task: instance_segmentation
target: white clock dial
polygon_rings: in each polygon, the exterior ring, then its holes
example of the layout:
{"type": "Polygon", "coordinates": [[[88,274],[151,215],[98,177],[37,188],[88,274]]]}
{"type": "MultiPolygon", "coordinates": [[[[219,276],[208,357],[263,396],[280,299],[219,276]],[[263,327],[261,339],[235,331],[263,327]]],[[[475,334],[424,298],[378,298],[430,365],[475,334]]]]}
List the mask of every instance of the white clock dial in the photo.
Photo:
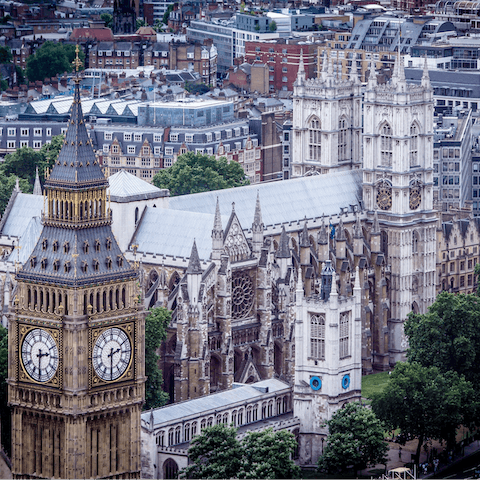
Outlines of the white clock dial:
{"type": "Polygon", "coordinates": [[[96,341],[93,349],[92,356],[93,366],[96,373],[100,378],[106,381],[112,381],[118,379],[126,370],[130,362],[131,354],[131,343],[126,333],[122,329],[114,327],[103,331],[96,341]]]}
{"type": "Polygon", "coordinates": [[[22,360],[25,370],[32,379],[39,382],[46,382],[52,379],[57,370],[59,361],[59,355],[57,345],[52,335],[42,329],[32,329],[26,336],[23,341],[21,351],[22,360]]]}

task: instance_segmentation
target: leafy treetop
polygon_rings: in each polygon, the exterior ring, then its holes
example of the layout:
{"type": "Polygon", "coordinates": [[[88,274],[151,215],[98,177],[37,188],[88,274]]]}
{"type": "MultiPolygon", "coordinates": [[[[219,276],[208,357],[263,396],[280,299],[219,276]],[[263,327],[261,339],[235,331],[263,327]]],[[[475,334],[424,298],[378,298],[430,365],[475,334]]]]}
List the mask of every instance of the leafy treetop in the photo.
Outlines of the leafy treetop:
{"type": "Polygon", "coordinates": [[[228,188],[245,185],[249,183],[240,164],[234,161],[229,163],[225,157],[216,160],[215,157],[201,154],[188,153],[180,155],[174,165],[157,173],[153,179],[153,184],[159,188],[166,188],[170,190],[171,196],[181,195],[228,188]]]}
{"type": "MultiPolygon", "coordinates": [[[[57,43],[46,41],[40,48],[36,50],[35,54],[29,57],[27,61],[26,73],[29,80],[34,81],[38,80],[42,81],[46,78],[50,78],[62,73],[72,71],[72,63],[75,58],[75,45],[57,43]]],[[[85,54],[81,48],[78,56],[83,63],[85,59],[85,54]]]]}
{"type": "Polygon", "coordinates": [[[156,408],[165,405],[168,400],[168,394],[162,390],[163,382],[163,377],[162,372],[158,366],[158,362],[160,358],[157,352],[161,344],[167,338],[167,329],[171,319],[171,313],[168,309],[161,307],[157,307],[150,310],[145,320],[145,373],[147,380],[145,387],[145,402],[144,409],[156,408]]]}
{"type": "Polygon", "coordinates": [[[477,295],[454,294],[442,292],[424,315],[411,313],[405,325],[405,332],[409,340],[409,348],[407,352],[407,358],[412,362],[417,362],[426,367],[435,366],[442,372],[453,371],[465,375],[466,379],[478,384],[480,380],[480,300],[477,295]]]}
{"type": "Polygon", "coordinates": [[[337,473],[343,472],[353,467],[356,476],[357,470],[378,464],[385,464],[387,460],[388,445],[384,438],[384,428],[382,423],[370,409],[357,402],[352,402],[337,411],[327,423],[329,428],[329,435],[327,439],[327,444],[318,463],[320,472],[337,473]]]}
{"type": "Polygon", "coordinates": [[[383,420],[389,429],[401,429],[402,433],[409,434],[418,438],[417,453],[417,463],[422,444],[427,437],[446,441],[449,448],[455,446],[455,436],[456,428],[462,424],[466,424],[476,416],[477,404],[472,386],[465,378],[452,371],[441,373],[437,367],[425,367],[417,363],[397,363],[394,370],[390,376],[387,385],[381,393],[374,396],[372,403],[373,410],[379,418],[383,420]]]}

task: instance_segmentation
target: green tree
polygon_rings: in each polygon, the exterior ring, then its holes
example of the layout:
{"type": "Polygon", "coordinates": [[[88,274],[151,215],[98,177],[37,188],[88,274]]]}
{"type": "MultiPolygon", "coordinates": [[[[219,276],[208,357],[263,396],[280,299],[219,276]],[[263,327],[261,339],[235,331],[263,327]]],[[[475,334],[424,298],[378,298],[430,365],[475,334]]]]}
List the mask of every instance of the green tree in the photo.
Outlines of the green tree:
{"type": "Polygon", "coordinates": [[[9,63],[11,63],[12,59],[13,58],[9,47],[7,46],[1,46],[0,49],[0,64],[9,63]]]}
{"type": "Polygon", "coordinates": [[[141,27],[148,26],[147,21],[142,18],[138,18],[136,21],[136,30],[137,30],[141,27]]]}
{"type": "Polygon", "coordinates": [[[242,462],[242,466],[238,474],[238,478],[253,479],[274,479],[299,478],[300,474],[300,468],[292,461],[292,456],[297,446],[297,442],[294,435],[290,432],[285,430],[274,432],[271,427],[265,430],[258,432],[250,432],[246,435],[241,444],[243,455],[242,462]]]}
{"type": "Polygon", "coordinates": [[[269,28],[270,32],[275,32],[277,29],[277,25],[275,21],[271,21],[269,25],[269,28]]]}
{"type": "Polygon", "coordinates": [[[111,14],[107,13],[102,13],[100,16],[101,20],[104,21],[105,27],[110,28],[110,30],[113,26],[113,17],[111,14]]]}
{"type": "MultiPolygon", "coordinates": [[[[13,190],[15,186],[17,178],[15,175],[10,175],[6,176],[0,173],[0,211],[2,215],[6,207],[11,196],[13,190]]],[[[31,185],[27,180],[20,178],[19,183],[20,188],[23,193],[31,193],[33,189],[31,185]]]]}
{"type": "Polygon", "coordinates": [[[327,439],[327,444],[322,455],[319,459],[318,466],[320,472],[339,473],[353,468],[356,477],[358,470],[378,464],[385,464],[387,460],[388,444],[384,439],[384,427],[382,423],[370,409],[361,405],[357,402],[345,404],[344,408],[338,410],[327,423],[329,428],[329,435],[327,439]]]}
{"type": "Polygon", "coordinates": [[[174,8],[174,4],[173,3],[168,5],[167,9],[164,14],[163,17],[162,22],[163,20],[163,24],[168,25],[168,21],[170,13],[172,12],[174,8]]]}
{"type": "Polygon", "coordinates": [[[11,413],[10,408],[8,405],[7,390],[8,392],[6,380],[8,376],[8,331],[4,327],[0,325],[0,414],[2,430],[1,431],[1,443],[7,455],[11,455],[11,413]]]}
{"type": "Polygon", "coordinates": [[[242,464],[242,455],[241,446],[236,437],[238,430],[234,427],[230,427],[223,424],[218,424],[202,430],[201,434],[193,439],[188,450],[189,466],[180,472],[181,478],[202,479],[222,479],[237,478],[242,464]]]}
{"type": "Polygon", "coordinates": [[[28,147],[24,147],[17,149],[14,153],[6,155],[4,163],[0,165],[0,174],[7,176],[13,175],[26,180],[33,187],[35,180],[37,166],[39,170],[39,175],[44,181],[44,173],[46,168],[52,168],[54,163],[63,145],[64,135],[59,135],[52,137],[51,143],[44,144],[38,152],[33,149],[28,147]]]}
{"type": "Polygon", "coordinates": [[[407,352],[407,358],[412,362],[417,362],[425,367],[436,366],[442,372],[453,371],[457,372],[475,385],[480,381],[480,300],[476,295],[454,294],[442,292],[424,315],[411,313],[405,325],[405,332],[409,340],[409,348],[407,352]]]}
{"type": "Polygon", "coordinates": [[[234,161],[229,163],[225,157],[216,160],[215,157],[201,154],[196,154],[189,152],[183,155],[180,155],[174,165],[157,173],[153,179],[153,184],[159,188],[168,188],[172,196],[182,195],[246,185],[249,183],[240,164],[234,161]]]}
{"type": "Polygon", "coordinates": [[[167,329],[171,319],[171,313],[168,309],[161,307],[157,307],[150,310],[145,320],[145,374],[147,378],[145,389],[145,402],[144,409],[156,408],[165,405],[168,400],[168,394],[162,390],[163,380],[162,372],[158,365],[158,362],[160,358],[157,352],[161,344],[167,338],[167,329]]]}
{"type": "MultiPolygon", "coordinates": [[[[75,46],[47,41],[36,51],[34,55],[30,56],[27,61],[26,73],[29,80],[34,81],[38,80],[42,81],[47,78],[53,77],[64,72],[68,72],[72,71],[72,62],[75,57],[75,46]]],[[[79,56],[80,60],[84,63],[85,55],[82,49],[80,49],[79,56]]]]}
{"type": "Polygon", "coordinates": [[[447,441],[448,448],[452,448],[455,444],[455,436],[456,428],[462,424],[466,424],[474,417],[477,406],[472,385],[454,371],[441,373],[437,367],[425,367],[417,363],[397,363],[382,393],[375,395],[372,401],[372,409],[376,414],[386,425],[391,430],[400,428],[402,432],[418,438],[416,457],[417,464],[422,444],[427,437],[447,441]]]}

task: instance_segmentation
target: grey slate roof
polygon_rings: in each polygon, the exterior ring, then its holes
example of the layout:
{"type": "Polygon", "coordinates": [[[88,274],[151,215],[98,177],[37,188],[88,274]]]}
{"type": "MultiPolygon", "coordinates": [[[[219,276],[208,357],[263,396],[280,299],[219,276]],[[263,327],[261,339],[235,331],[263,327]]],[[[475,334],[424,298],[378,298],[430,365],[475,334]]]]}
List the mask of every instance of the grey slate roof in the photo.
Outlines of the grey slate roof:
{"type": "Polygon", "coordinates": [[[71,189],[83,189],[88,186],[103,186],[108,183],[97,161],[86,129],[81,106],[79,84],[75,84],[75,93],[71,113],[71,118],[63,146],[51,174],[45,183],[45,188],[50,188],[60,186],[71,189]]]}
{"type": "MultiPolygon", "coordinates": [[[[235,211],[243,228],[249,228],[252,224],[254,216],[257,190],[259,191],[263,224],[270,225],[292,222],[304,217],[308,219],[319,217],[323,214],[327,216],[340,214],[340,207],[348,207],[352,205],[358,205],[362,198],[362,172],[358,170],[354,170],[307,177],[278,182],[266,183],[196,194],[173,197],[169,200],[170,209],[204,213],[215,212],[216,200],[218,195],[220,208],[222,215],[230,215],[232,202],[235,202],[235,211]]],[[[207,226],[211,230],[213,222],[207,226]]]]}
{"type": "Polygon", "coordinates": [[[217,393],[155,409],[152,412],[148,411],[142,414],[142,420],[148,423],[153,412],[154,425],[176,422],[192,416],[197,417],[203,413],[215,409],[227,408],[231,405],[242,402],[242,405],[249,401],[254,402],[265,394],[265,388],[268,388],[268,394],[290,388],[289,385],[277,379],[268,379],[253,384],[243,385],[239,387],[217,393]]]}
{"type": "MultiPolygon", "coordinates": [[[[185,211],[177,211],[170,209],[147,207],[137,228],[131,244],[138,244],[138,251],[143,252],[168,255],[178,257],[189,258],[191,253],[193,240],[195,238],[199,260],[207,260],[210,256],[212,245],[211,235],[215,218],[214,214],[215,210],[215,205],[210,213],[196,213],[185,211]]],[[[228,222],[229,216],[223,216],[222,221],[224,225],[228,222]]]]}
{"type": "Polygon", "coordinates": [[[24,233],[32,217],[41,217],[41,213],[43,208],[44,200],[42,196],[20,193],[19,192],[9,213],[4,226],[1,232],[2,235],[21,237],[24,233]]]}
{"type": "Polygon", "coordinates": [[[18,262],[23,265],[28,259],[35,246],[37,243],[43,228],[41,222],[40,217],[36,216],[31,218],[22,235],[17,246],[21,247],[18,249],[14,249],[9,256],[8,261],[13,262],[18,262]]]}
{"type": "Polygon", "coordinates": [[[108,179],[110,187],[110,197],[112,201],[119,203],[123,203],[138,200],[143,200],[168,196],[168,190],[160,189],[155,186],[144,181],[124,170],[120,170],[119,172],[109,177],[108,179]]]}

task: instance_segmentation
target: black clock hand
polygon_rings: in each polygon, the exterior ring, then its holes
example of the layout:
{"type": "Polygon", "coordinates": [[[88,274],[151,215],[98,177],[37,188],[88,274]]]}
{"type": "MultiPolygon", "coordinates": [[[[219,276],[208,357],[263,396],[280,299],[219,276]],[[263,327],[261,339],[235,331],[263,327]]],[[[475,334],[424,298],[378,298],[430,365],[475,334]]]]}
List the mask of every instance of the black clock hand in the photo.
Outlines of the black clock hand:
{"type": "Polygon", "coordinates": [[[41,349],[39,349],[39,354],[38,352],[37,356],[39,359],[39,378],[41,375],[41,363],[42,357],[46,357],[50,355],[49,354],[48,352],[44,353],[43,354],[41,349]]]}
{"type": "Polygon", "coordinates": [[[113,380],[113,355],[119,352],[120,352],[120,348],[116,348],[118,349],[114,351],[113,347],[112,349],[111,347],[111,351],[108,357],[110,357],[111,361],[111,380],[113,380]]]}

